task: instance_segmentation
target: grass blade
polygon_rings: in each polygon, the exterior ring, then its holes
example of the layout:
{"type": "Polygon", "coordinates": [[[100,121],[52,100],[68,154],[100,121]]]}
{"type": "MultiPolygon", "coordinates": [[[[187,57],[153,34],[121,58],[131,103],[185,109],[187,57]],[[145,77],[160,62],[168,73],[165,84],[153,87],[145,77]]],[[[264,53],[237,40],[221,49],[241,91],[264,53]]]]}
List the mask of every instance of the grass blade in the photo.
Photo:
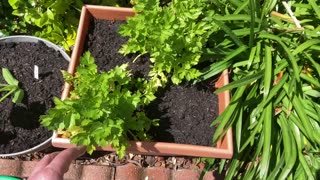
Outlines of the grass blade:
{"type": "Polygon", "coordinates": [[[213,142],[216,142],[220,136],[223,132],[229,130],[225,128],[225,126],[230,120],[230,119],[232,115],[236,110],[244,92],[246,88],[246,86],[241,86],[243,87],[239,87],[231,99],[231,101],[227,108],[224,111],[211,125],[212,126],[218,123],[219,124],[217,128],[213,137],[213,142]]]}
{"type": "Polygon", "coordinates": [[[257,80],[264,76],[263,75],[264,71],[262,70],[256,73],[243,78],[236,81],[234,81],[225,86],[222,87],[216,90],[215,93],[219,93],[227,90],[232,90],[230,89],[236,88],[238,87],[247,85],[251,83],[256,80],[257,80]]]}
{"type": "Polygon", "coordinates": [[[240,108],[239,117],[239,118],[236,123],[236,127],[235,131],[236,131],[235,135],[236,137],[236,141],[237,147],[236,147],[238,152],[239,152],[241,144],[242,130],[243,127],[242,126],[243,118],[242,120],[243,114],[243,108],[240,108]]]}
{"type": "Polygon", "coordinates": [[[227,69],[231,66],[233,62],[232,61],[228,61],[227,59],[227,61],[223,60],[224,61],[221,61],[214,63],[211,65],[210,65],[209,69],[202,73],[202,75],[198,78],[201,80],[205,80],[210,78],[220,73],[226,69],[227,69]]]}
{"type": "Polygon", "coordinates": [[[300,75],[299,77],[300,71],[297,64],[296,60],[293,55],[290,51],[288,47],[284,44],[280,37],[276,36],[277,35],[270,34],[263,32],[260,34],[260,38],[264,38],[277,41],[282,47],[287,54],[291,65],[293,69],[294,75],[298,83],[299,81],[300,83],[300,75]]]}
{"type": "Polygon", "coordinates": [[[199,79],[204,80],[205,80],[211,77],[220,73],[224,70],[228,68],[232,65],[233,62],[231,60],[238,55],[245,51],[247,48],[246,46],[242,46],[233,51],[223,59],[223,60],[216,63],[211,64],[209,68],[209,69],[202,73],[204,74],[200,76],[199,79]]]}
{"type": "Polygon", "coordinates": [[[320,88],[320,83],[315,79],[311,77],[304,73],[301,73],[300,76],[301,78],[312,84],[318,88],[320,88]]]}
{"type": "Polygon", "coordinates": [[[258,48],[260,48],[259,44],[261,43],[259,41],[258,43],[255,47],[251,48],[250,54],[247,67],[247,70],[249,70],[253,63],[255,59],[255,55],[257,51],[258,53],[258,48]]]}
{"type": "Polygon", "coordinates": [[[304,171],[308,178],[306,179],[310,180],[314,180],[315,179],[310,169],[304,156],[301,152],[303,151],[303,145],[302,147],[303,140],[301,139],[301,135],[299,129],[295,124],[290,121],[288,121],[288,123],[293,134],[297,144],[298,152],[299,164],[303,167],[304,171]]]}
{"type": "Polygon", "coordinates": [[[271,83],[273,73],[272,68],[272,60],[271,47],[267,45],[265,45],[265,58],[264,62],[265,66],[264,81],[264,97],[266,98],[269,94],[271,83]]]}
{"type": "Polygon", "coordinates": [[[319,20],[320,18],[320,9],[315,0],[308,0],[309,3],[312,7],[316,14],[319,20]]]}
{"type": "Polygon", "coordinates": [[[265,17],[268,13],[269,14],[277,3],[277,0],[265,0],[263,5],[262,8],[262,13],[261,18],[265,17]]]}
{"type": "Polygon", "coordinates": [[[297,54],[302,52],[313,45],[318,44],[320,43],[320,40],[318,39],[313,39],[309,40],[303,43],[296,48],[292,53],[292,55],[295,55],[293,56],[297,55],[297,54]]]}
{"type": "MultiPolygon", "coordinates": [[[[221,15],[216,15],[213,17],[217,20],[222,21],[246,21],[250,22],[251,21],[251,17],[250,15],[242,14],[230,14],[229,15],[219,16],[221,15]]],[[[257,23],[259,23],[262,21],[259,19],[255,19],[256,24],[257,23]]]]}
{"type": "Polygon", "coordinates": [[[256,6],[255,4],[255,0],[250,0],[250,10],[251,8],[250,15],[251,19],[250,24],[250,32],[249,43],[249,47],[252,48],[253,46],[254,40],[254,36],[255,20],[255,10],[256,6]]]}
{"type": "Polygon", "coordinates": [[[316,75],[320,76],[320,66],[309,54],[305,53],[304,54],[311,63],[314,69],[316,70],[318,74],[316,75]]]}
{"type": "Polygon", "coordinates": [[[263,132],[264,136],[264,141],[263,148],[260,165],[260,178],[267,177],[268,171],[269,170],[270,156],[271,148],[270,150],[271,142],[272,122],[273,116],[272,109],[273,111],[272,104],[273,103],[269,103],[266,108],[264,114],[263,132]]]}
{"type": "MultiPolygon", "coordinates": [[[[302,103],[299,98],[295,95],[294,94],[292,101],[292,103],[298,115],[301,120],[303,127],[307,130],[306,132],[308,137],[311,138],[310,140],[316,143],[320,143],[320,141],[319,132],[314,132],[314,129],[311,124],[304,109],[304,107],[302,103]]],[[[287,93],[290,97],[289,90],[288,84],[286,84],[285,83],[284,88],[287,93]]]]}
{"type": "Polygon", "coordinates": [[[280,126],[283,138],[283,144],[285,160],[286,165],[285,166],[282,170],[281,174],[280,174],[278,179],[281,180],[283,180],[287,178],[291,172],[293,168],[296,161],[297,155],[297,150],[296,145],[292,138],[292,135],[288,126],[286,118],[284,114],[285,113],[281,113],[279,118],[278,120],[279,126],[280,126]]]}
{"type": "Polygon", "coordinates": [[[284,155],[282,155],[279,162],[277,164],[276,162],[276,167],[274,169],[270,174],[267,179],[270,180],[275,180],[277,175],[283,166],[285,162],[285,160],[284,155]]]}
{"type": "Polygon", "coordinates": [[[230,37],[239,47],[244,46],[244,45],[238,37],[233,33],[231,29],[218,19],[216,18],[213,19],[213,20],[215,24],[217,24],[222,30],[226,32],[226,35],[227,33],[230,37]]]}
{"type": "Polygon", "coordinates": [[[241,152],[251,143],[251,145],[253,141],[254,142],[257,133],[261,133],[259,131],[261,128],[261,126],[263,122],[263,119],[262,121],[260,117],[259,119],[255,125],[254,129],[250,132],[250,136],[247,139],[243,144],[240,149],[240,153],[241,152]]]}
{"type": "Polygon", "coordinates": [[[246,12],[248,12],[247,5],[249,4],[249,0],[246,1],[241,3],[240,3],[237,9],[235,10],[233,14],[238,14],[243,10],[246,12]]]}
{"type": "MultiPolygon", "coordinates": [[[[268,97],[261,102],[257,107],[257,108],[254,109],[252,113],[252,118],[256,116],[258,115],[256,114],[259,114],[266,105],[267,104],[277,95],[279,95],[279,91],[283,86],[286,82],[289,77],[289,75],[288,74],[284,74],[280,81],[279,80],[278,84],[273,87],[268,95],[268,97]]],[[[282,96],[277,96],[280,97],[282,96]]],[[[280,101],[279,99],[278,101],[280,101]]],[[[277,102],[276,104],[278,104],[277,102]]]]}

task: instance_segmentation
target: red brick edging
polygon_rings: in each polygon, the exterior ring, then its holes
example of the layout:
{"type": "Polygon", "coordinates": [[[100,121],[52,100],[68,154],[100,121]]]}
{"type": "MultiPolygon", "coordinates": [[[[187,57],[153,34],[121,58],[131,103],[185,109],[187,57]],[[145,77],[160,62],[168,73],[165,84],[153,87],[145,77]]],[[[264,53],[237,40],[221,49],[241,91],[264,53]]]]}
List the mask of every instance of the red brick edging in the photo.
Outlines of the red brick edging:
{"type": "MultiPolygon", "coordinates": [[[[69,180],[97,180],[104,179],[127,180],[180,180],[178,179],[198,180],[200,176],[201,172],[198,170],[183,169],[177,170],[172,170],[167,168],[159,167],[148,168],[144,168],[130,164],[115,167],[94,165],[86,165],[72,164],[69,169],[69,171],[65,174],[64,179],[69,180]]],[[[28,177],[37,163],[37,161],[26,161],[6,159],[0,159],[0,175],[8,175],[22,177],[28,177]]],[[[205,175],[204,180],[211,180],[215,179],[212,172],[210,172],[205,175]]]]}

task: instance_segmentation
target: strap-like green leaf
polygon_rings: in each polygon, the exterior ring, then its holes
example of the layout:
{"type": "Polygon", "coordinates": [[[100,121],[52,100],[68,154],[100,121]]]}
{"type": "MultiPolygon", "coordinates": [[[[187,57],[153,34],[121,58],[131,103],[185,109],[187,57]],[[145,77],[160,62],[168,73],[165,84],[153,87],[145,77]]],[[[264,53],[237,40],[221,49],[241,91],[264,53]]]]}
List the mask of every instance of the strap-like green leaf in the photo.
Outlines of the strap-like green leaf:
{"type": "Polygon", "coordinates": [[[284,43],[281,39],[281,38],[275,35],[264,32],[262,32],[261,34],[260,32],[260,37],[263,38],[264,38],[277,41],[282,47],[287,54],[290,62],[292,66],[295,77],[298,83],[299,81],[300,83],[300,75],[299,77],[300,71],[298,67],[297,62],[297,61],[294,57],[290,50],[289,49],[284,43]]]}
{"type": "Polygon", "coordinates": [[[264,178],[266,177],[268,173],[270,160],[271,146],[272,125],[273,119],[273,111],[272,103],[270,103],[266,106],[264,114],[263,130],[263,134],[264,140],[263,138],[264,143],[263,144],[263,148],[260,165],[260,178],[264,178]]]}
{"type": "Polygon", "coordinates": [[[315,0],[308,0],[309,4],[311,5],[315,12],[319,20],[320,18],[320,9],[315,0]]]}
{"type": "Polygon", "coordinates": [[[16,80],[10,72],[9,69],[5,68],[2,68],[2,75],[5,81],[10,85],[15,85],[17,86],[19,82],[16,80]]]}
{"type": "Polygon", "coordinates": [[[22,99],[23,101],[24,95],[24,91],[21,89],[19,89],[15,91],[14,94],[13,99],[12,97],[12,102],[15,103],[21,103],[22,99]]]}
{"type": "Polygon", "coordinates": [[[256,80],[257,80],[264,76],[263,75],[264,71],[262,70],[256,73],[243,78],[236,81],[234,81],[225,86],[222,87],[216,90],[215,93],[223,92],[224,91],[233,89],[239,87],[247,85],[251,83],[256,80]]]}
{"type": "Polygon", "coordinates": [[[211,77],[220,73],[224,70],[230,67],[231,66],[233,61],[231,61],[232,59],[247,49],[247,47],[246,46],[242,46],[238,48],[225,57],[222,61],[216,62],[209,66],[209,69],[204,72],[203,75],[198,79],[205,80],[211,77]]]}
{"type": "Polygon", "coordinates": [[[318,39],[312,39],[310,40],[309,40],[303,43],[296,48],[292,53],[292,55],[297,55],[297,54],[302,52],[308,48],[316,44],[319,44],[320,42],[320,40],[318,39]]]}
{"type": "Polygon", "coordinates": [[[287,120],[283,111],[283,113],[280,114],[280,118],[278,120],[279,126],[280,124],[283,140],[283,144],[285,160],[286,165],[285,166],[282,170],[280,175],[279,175],[278,179],[283,180],[287,178],[289,174],[292,170],[296,161],[297,157],[297,149],[296,144],[293,139],[292,134],[288,126],[287,120]]]}

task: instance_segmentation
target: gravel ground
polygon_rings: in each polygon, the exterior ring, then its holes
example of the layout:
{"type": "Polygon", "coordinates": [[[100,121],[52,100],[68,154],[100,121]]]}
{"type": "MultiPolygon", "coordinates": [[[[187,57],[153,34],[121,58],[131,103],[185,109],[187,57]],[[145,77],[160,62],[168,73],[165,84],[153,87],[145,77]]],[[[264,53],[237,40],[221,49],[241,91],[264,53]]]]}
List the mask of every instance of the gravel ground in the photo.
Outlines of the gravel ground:
{"type": "MultiPolygon", "coordinates": [[[[192,157],[183,157],[155,156],[137,155],[128,153],[123,159],[119,159],[117,155],[113,152],[95,152],[91,155],[85,154],[77,159],[76,162],[78,164],[93,165],[118,166],[124,165],[129,163],[134,164],[141,167],[162,167],[171,169],[175,170],[180,169],[201,169],[202,164],[197,163],[198,158],[192,157]]],[[[53,148],[55,147],[50,147],[45,150],[40,152],[36,152],[31,154],[22,155],[14,157],[0,157],[0,158],[5,159],[11,159],[27,161],[39,161],[47,154],[58,151],[60,151],[63,149],[53,148]]]]}

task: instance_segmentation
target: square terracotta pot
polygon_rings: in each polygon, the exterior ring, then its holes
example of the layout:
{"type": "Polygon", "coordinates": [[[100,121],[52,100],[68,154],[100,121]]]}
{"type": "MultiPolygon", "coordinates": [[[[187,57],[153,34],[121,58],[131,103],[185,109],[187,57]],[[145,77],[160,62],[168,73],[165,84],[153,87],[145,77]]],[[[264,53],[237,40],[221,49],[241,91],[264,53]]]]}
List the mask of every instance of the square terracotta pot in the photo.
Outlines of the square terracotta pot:
{"type": "MultiPolygon", "coordinates": [[[[190,156],[204,157],[223,158],[231,158],[233,154],[233,144],[232,131],[230,128],[223,139],[219,140],[216,147],[212,147],[193,145],[172,143],[156,142],[138,142],[132,141],[130,142],[131,146],[127,150],[127,152],[139,154],[154,155],[167,155],[190,156]]],[[[83,6],[77,35],[76,42],[68,69],[68,72],[74,74],[79,63],[80,56],[82,55],[85,42],[89,26],[90,20],[92,18],[108,20],[126,20],[127,17],[135,15],[131,8],[121,8],[102,6],[86,5],[83,6]]],[[[72,147],[76,145],[70,144],[70,139],[61,138],[55,132],[52,139],[53,146],[63,148],[72,147]]],[[[221,114],[230,102],[230,96],[228,91],[226,91],[218,94],[219,106],[219,114],[221,114]]],[[[229,82],[227,69],[225,70],[216,83],[216,87],[218,88],[223,86],[229,82]]],[[[62,99],[65,99],[69,94],[71,86],[66,85],[62,95],[62,99]]],[[[110,146],[103,147],[99,147],[98,150],[113,151],[115,150],[110,146]]]]}

